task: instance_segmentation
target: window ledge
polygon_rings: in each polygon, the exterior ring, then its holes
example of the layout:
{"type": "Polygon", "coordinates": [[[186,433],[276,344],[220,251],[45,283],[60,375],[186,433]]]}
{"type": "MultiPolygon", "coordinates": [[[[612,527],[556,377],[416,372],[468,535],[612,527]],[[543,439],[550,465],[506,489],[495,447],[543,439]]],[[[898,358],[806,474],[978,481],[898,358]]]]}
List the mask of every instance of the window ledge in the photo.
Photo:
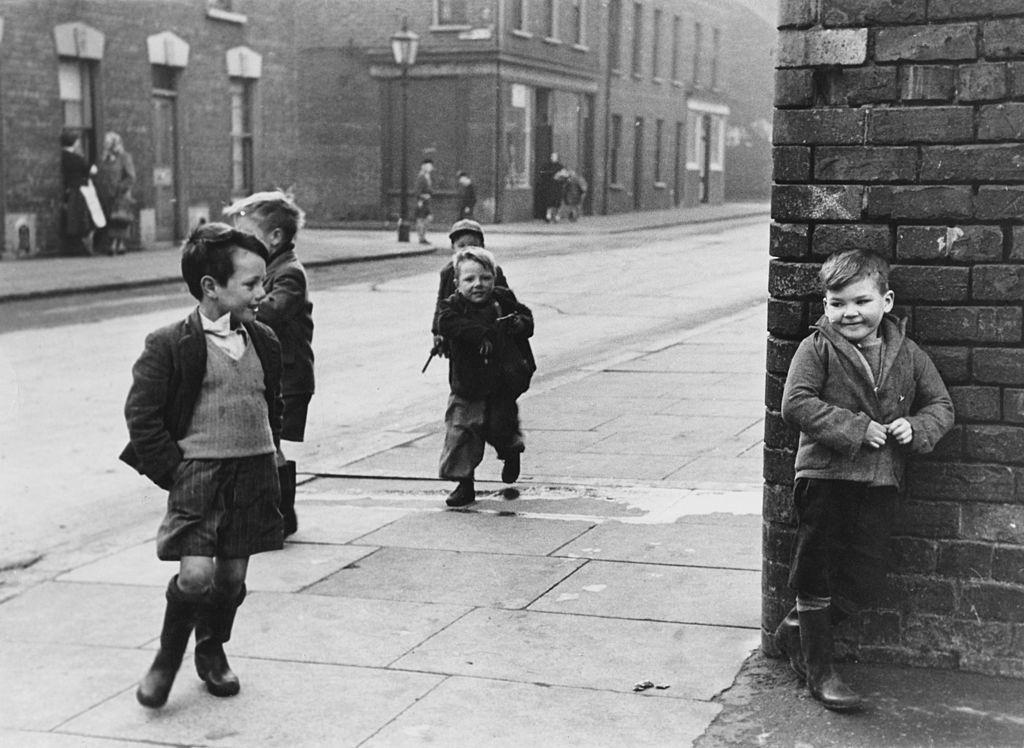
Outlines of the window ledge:
{"type": "Polygon", "coordinates": [[[654,189],[659,190],[663,190],[667,188],[667,183],[660,181],[655,181],[653,184],[654,189]]]}
{"type": "Polygon", "coordinates": [[[206,9],[206,17],[213,20],[218,20],[241,25],[247,24],[247,17],[245,14],[229,11],[213,7],[206,9]]]}
{"type": "Polygon", "coordinates": [[[583,52],[590,52],[590,47],[584,44],[580,43],[576,43],[572,44],[572,49],[583,52]]]}
{"type": "Polygon", "coordinates": [[[543,40],[545,43],[553,45],[561,45],[562,41],[556,37],[544,37],[543,40]]]}
{"type": "Polygon", "coordinates": [[[663,78],[656,76],[651,79],[654,84],[661,85],[665,82],[663,78]]]}
{"type": "Polygon", "coordinates": [[[636,81],[640,81],[642,80],[642,76],[640,73],[634,72],[631,75],[632,79],[636,81]]]}
{"type": "Polygon", "coordinates": [[[439,24],[435,25],[432,25],[427,29],[431,32],[459,32],[472,29],[472,26],[468,24],[439,24]]]}
{"type": "Polygon", "coordinates": [[[672,85],[677,88],[683,88],[684,84],[680,81],[675,79],[672,81],[672,85]]]}
{"type": "Polygon", "coordinates": [[[527,31],[520,29],[511,29],[511,34],[518,37],[525,38],[532,38],[533,34],[527,31]]]}
{"type": "Polygon", "coordinates": [[[625,186],[620,183],[609,183],[609,189],[615,191],[625,191],[625,186]]]}

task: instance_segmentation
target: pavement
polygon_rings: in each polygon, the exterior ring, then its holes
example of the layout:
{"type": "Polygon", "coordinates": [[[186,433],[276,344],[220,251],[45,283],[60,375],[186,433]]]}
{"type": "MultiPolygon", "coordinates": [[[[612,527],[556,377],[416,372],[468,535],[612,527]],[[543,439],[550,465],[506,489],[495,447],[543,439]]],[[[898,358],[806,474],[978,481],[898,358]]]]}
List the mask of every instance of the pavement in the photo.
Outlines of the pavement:
{"type": "MultiPolygon", "coordinates": [[[[226,649],[243,686],[239,696],[220,700],[207,694],[186,660],[164,709],[147,711],[136,703],[133,690],[156,650],[166,582],[174,568],[155,559],[152,525],[118,537],[89,539],[82,546],[0,574],[0,745],[103,748],[119,746],[798,746],[1024,746],[1024,683],[963,673],[847,663],[841,670],[868,699],[868,709],[854,716],[821,710],[783,665],[760,654],[760,436],[763,416],[764,306],[760,303],[544,382],[521,399],[528,444],[521,480],[509,488],[484,475],[479,501],[465,510],[447,510],[442,501],[450,485],[421,477],[437,451],[429,438],[384,446],[340,470],[325,450],[310,449],[300,461],[299,530],[282,551],[252,557],[245,601],[226,649]],[[631,453],[641,468],[626,477],[605,469],[608,453],[631,453]],[[563,450],[553,466],[545,455],[556,431],[563,450]],[[584,481],[551,478],[556,474],[588,476],[584,481]]],[[[42,296],[161,279],[177,253],[171,248],[114,257],[0,262],[4,298],[42,296]],[[48,265],[51,271],[9,278],[8,272],[48,265]]],[[[393,237],[308,229],[302,246],[307,264],[352,261],[395,253],[393,237]]],[[[768,212],[726,208],[586,219],[578,224],[518,227],[519,233],[606,232],[768,212]]],[[[486,230],[516,232],[514,225],[486,230]]]]}

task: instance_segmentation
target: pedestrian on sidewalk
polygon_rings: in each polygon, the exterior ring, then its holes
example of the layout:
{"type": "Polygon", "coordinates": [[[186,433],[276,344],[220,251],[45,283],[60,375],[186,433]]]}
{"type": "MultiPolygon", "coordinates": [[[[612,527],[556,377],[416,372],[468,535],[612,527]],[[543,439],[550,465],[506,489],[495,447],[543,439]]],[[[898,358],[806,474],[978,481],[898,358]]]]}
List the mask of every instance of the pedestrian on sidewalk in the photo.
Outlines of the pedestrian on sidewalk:
{"type": "Polygon", "coordinates": [[[131,225],[134,223],[134,212],[135,202],[131,193],[136,177],[136,173],[132,156],[124,147],[121,135],[112,131],[106,133],[98,169],[96,184],[97,193],[106,218],[107,227],[97,231],[95,243],[99,249],[112,256],[124,253],[127,249],[127,239],[131,225]]]}
{"type": "Polygon", "coordinates": [[[249,555],[282,548],[283,541],[275,454],[281,425],[281,349],[272,329],[255,320],[257,307],[265,293],[262,285],[268,254],[260,239],[221,223],[205,223],[191,233],[182,251],[182,275],[198,306],[185,320],[160,328],[147,336],[144,351],[133,367],[133,382],[124,407],[130,440],[120,458],[169,492],[166,512],[157,534],[157,556],[164,561],[179,561],[179,571],[169,580],[159,651],[135,694],[142,705],[155,708],[165,704],[194,626],[196,671],[212,695],[223,697],[236,695],[241,687],[227,660],[222,646],[229,640],[236,612],[246,596],[245,581],[249,555]]]}
{"type": "Polygon", "coordinates": [[[938,371],[926,353],[905,336],[905,322],[890,314],[895,296],[888,283],[889,266],[884,257],[861,249],[830,255],[820,270],[825,312],[799,346],[790,366],[783,394],[782,415],[787,423],[801,430],[795,464],[794,507],[798,523],[789,578],[797,603],[776,629],[773,640],[816,699],[834,711],[852,711],[861,707],[861,699],[840,677],[833,666],[833,626],[874,600],[884,588],[888,563],[889,530],[908,455],[930,453],[955,420],[952,402],[938,371]]]}
{"type": "Polygon", "coordinates": [[[581,175],[572,170],[566,170],[566,176],[562,183],[562,204],[570,222],[576,222],[579,216],[580,208],[582,201],[587,189],[587,182],[581,175]]]}
{"type": "MultiPolygon", "coordinates": [[[[267,246],[270,256],[263,284],[266,294],[260,302],[257,318],[276,333],[282,349],[283,366],[281,387],[284,403],[281,439],[292,442],[303,442],[309,403],[314,392],[314,369],[312,304],[309,298],[307,275],[296,253],[295,240],[298,230],[304,226],[305,215],[288,193],[276,190],[257,193],[237,201],[224,210],[224,215],[233,221],[235,228],[255,235],[267,246]]],[[[296,462],[287,459],[279,446],[277,457],[285,538],[297,532],[297,518],[295,510],[296,480],[296,462]]]]}
{"type": "Polygon", "coordinates": [[[473,219],[473,215],[476,202],[476,198],[475,187],[469,175],[464,171],[460,171],[458,174],[457,192],[458,214],[457,220],[468,219],[473,219]]]}
{"type": "Polygon", "coordinates": [[[417,203],[415,212],[416,226],[420,244],[430,244],[426,237],[426,232],[432,219],[432,211],[431,202],[433,190],[433,179],[432,174],[434,167],[432,158],[425,158],[421,164],[420,170],[416,178],[415,188],[417,195],[417,203]]]}
{"type": "Polygon", "coordinates": [[[558,153],[552,152],[548,161],[539,166],[537,178],[537,188],[539,192],[539,199],[545,213],[544,217],[546,222],[557,222],[562,200],[562,184],[555,176],[564,170],[564,166],[559,160],[558,153]]]}
{"type": "Polygon", "coordinates": [[[446,434],[439,467],[440,478],[458,481],[458,485],[447,497],[446,504],[454,508],[475,502],[474,471],[482,460],[486,443],[491,444],[504,464],[501,475],[503,482],[511,484],[519,478],[524,443],[519,424],[517,398],[528,389],[530,379],[536,368],[528,338],[532,336],[534,328],[531,310],[518,301],[511,289],[495,287],[496,264],[493,255],[484,248],[466,247],[456,251],[453,260],[458,289],[441,303],[438,328],[449,344],[449,382],[451,391],[445,416],[446,434]]]}
{"type": "MultiPolygon", "coordinates": [[[[453,261],[449,260],[440,271],[439,285],[431,329],[433,336],[433,344],[432,353],[443,357],[448,355],[448,349],[445,339],[439,332],[438,325],[442,302],[450,297],[457,289],[457,285],[453,261]]],[[[453,253],[463,248],[471,247],[484,248],[484,233],[480,224],[473,220],[465,219],[454,222],[449,234],[453,253]]],[[[497,287],[508,288],[508,282],[500,266],[496,265],[494,282],[497,287]]]]}
{"type": "Polygon", "coordinates": [[[91,176],[97,172],[95,165],[90,165],[80,152],[80,136],[79,131],[66,127],[60,134],[61,155],[62,197],[60,228],[64,253],[74,255],[91,255],[92,252],[87,243],[87,238],[94,228],[94,224],[87,201],[86,192],[94,189],[91,184],[91,176]]]}

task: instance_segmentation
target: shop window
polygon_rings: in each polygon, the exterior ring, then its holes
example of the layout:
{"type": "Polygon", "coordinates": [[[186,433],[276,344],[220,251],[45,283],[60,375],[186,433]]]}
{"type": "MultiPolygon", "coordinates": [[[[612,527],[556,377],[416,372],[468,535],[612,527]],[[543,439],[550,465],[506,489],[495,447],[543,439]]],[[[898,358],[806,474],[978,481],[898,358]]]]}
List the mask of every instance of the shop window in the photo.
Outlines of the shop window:
{"type": "Polygon", "coordinates": [[[506,185],[511,188],[527,188],[531,186],[532,170],[532,151],[533,91],[523,84],[512,84],[509,88],[509,98],[506,113],[505,131],[506,135],[506,185]]]}
{"type": "Polygon", "coordinates": [[[248,79],[233,78],[230,82],[232,162],[232,196],[249,195],[254,191],[253,168],[253,128],[252,123],[254,82],[248,79]]]}
{"type": "Polygon", "coordinates": [[[609,180],[611,184],[619,184],[619,165],[621,145],[622,129],[622,120],[621,115],[612,115],[612,122],[609,161],[609,180]]]}
{"type": "Polygon", "coordinates": [[[469,24],[467,6],[466,0],[435,0],[435,16],[434,25],[439,26],[465,26],[469,24]]]}

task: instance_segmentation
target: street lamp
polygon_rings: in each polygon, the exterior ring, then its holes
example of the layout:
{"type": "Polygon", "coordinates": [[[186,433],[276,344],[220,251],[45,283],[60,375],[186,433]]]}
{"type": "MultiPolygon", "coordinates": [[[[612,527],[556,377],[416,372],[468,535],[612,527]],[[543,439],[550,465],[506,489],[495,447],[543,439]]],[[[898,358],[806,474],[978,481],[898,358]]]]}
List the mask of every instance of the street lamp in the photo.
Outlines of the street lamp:
{"type": "Polygon", "coordinates": [[[401,69],[402,109],[401,145],[400,210],[398,225],[398,242],[409,242],[410,228],[407,219],[408,177],[408,71],[410,66],[414,64],[418,47],[419,35],[408,30],[406,16],[401,30],[391,35],[390,39],[395,62],[401,69]]]}

